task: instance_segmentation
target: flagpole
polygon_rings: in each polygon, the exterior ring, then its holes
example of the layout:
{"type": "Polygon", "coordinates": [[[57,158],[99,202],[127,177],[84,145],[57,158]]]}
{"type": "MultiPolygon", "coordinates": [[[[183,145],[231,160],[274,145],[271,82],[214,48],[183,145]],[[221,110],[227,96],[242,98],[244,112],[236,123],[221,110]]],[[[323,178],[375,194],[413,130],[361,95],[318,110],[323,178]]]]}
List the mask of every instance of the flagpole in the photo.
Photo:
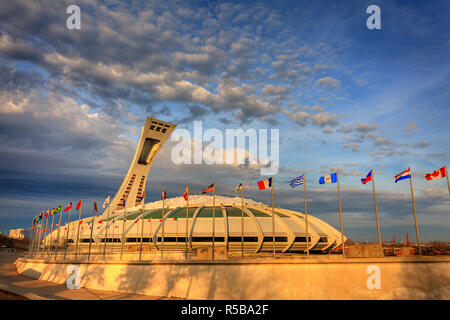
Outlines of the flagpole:
{"type": "Polygon", "coordinates": [[[43,248],[44,244],[43,232],[44,224],[44,216],[43,216],[41,221],[39,235],[39,242],[37,250],[38,256],[39,257],[41,249],[41,243],[43,248]],[[41,240],[42,237],[42,242],[41,240]]]}
{"type": "MultiPolygon", "coordinates": [[[[152,215],[151,213],[149,220],[150,225],[149,226],[150,232],[149,230],[149,235],[152,235],[152,215]]],[[[149,241],[149,249],[150,253],[152,249],[152,246],[149,241]]],[[[152,238],[154,237],[149,237],[152,238]]]]}
{"type": "Polygon", "coordinates": [[[36,234],[35,221],[36,218],[33,218],[32,227],[33,232],[30,241],[28,252],[28,256],[31,257],[33,256],[34,250],[34,246],[36,234]]]}
{"type": "Polygon", "coordinates": [[[44,235],[43,239],[42,254],[42,258],[44,258],[45,246],[46,238],[48,223],[48,214],[49,208],[47,211],[46,218],[44,235]]]}
{"type": "Polygon", "coordinates": [[[242,178],[241,183],[242,186],[241,191],[242,191],[241,194],[242,195],[241,200],[241,258],[244,259],[244,182],[242,178]]]}
{"type": "Polygon", "coordinates": [[[55,262],[57,258],[58,248],[60,244],[60,233],[61,227],[62,211],[62,205],[60,208],[60,216],[58,229],[57,244],[58,244],[55,248],[55,262]]]}
{"type": "MultiPolygon", "coordinates": [[[[140,252],[139,259],[141,262],[142,255],[143,237],[144,227],[144,223],[145,205],[145,189],[144,192],[144,196],[142,200],[143,202],[142,211],[142,215],[141,220],[142,218],[141,227],[141,235],[140,252]]],[[[150,228],[149,243],[149,247],[151,247],[150,241],[151,235],[151,225],[150,223],[150,228]]],[[[151,215],[150,218],[151,220],[151,215]]]]}
{"type": "Polygon", "coordinates": [[[39,235],[40,237],[39,231],[40,227],[38,226],[40,225],[39,216],[38,216],[36,221],[36,225],[33,228],[34,239],[32,242],[32,256],[34,257],[39,247],[39,235]]]}
{"type": "Polygon", "coordinates": [[[28,253],[31,258],[34,255],[36,242],[36,229],[37,231],[36,215],[33,219],[32,224],[32,231],[33,229],[32,235],[30,239],[30,241],[28,253]]]}
{"type": "Polygon", "coordinates": [[[304,206],[305,218],[306,230],[306,234],[307,250],[306,248],[307,253],[307,257],[309,257],[309,239],[308,220],[307,206],[306,189],[306,173],[302,176],[304,177],[303,181],[304,187],[304,206]]]}
{"type": "Polygon", "coordinates": [[[274,210],[274,179],[272,175],[272,222],[273,240],[273,256],[274,260],[276,258],[275,238],[275,227],[274,210]]]}
{"type": "Polygon", "coordinates": [[[77,233],[76,249],[75,252],[75,261],[77,258],[78,250],[79,238],[79,234],[81,222],[81,216],[82,206],[82,202],[80,203],[79,214],[78,224],[77,233]]]}
{"type": "MultiPolygon", "coordinates": [[[[112,233],[111,249],[111,253],[112,257],[114,253],[115,235],[115,219],[116,218],[112,219],[112,228],[113,226],[112,233]]],[[[114,213],[116,211],[113,211],[113,215],[114,213]]]]}
{"type": "Polygon", "coordinates": [[[48,257],[50,257],[50,251],[53,238],[53,228],[54,218],[54,214],[52,211],[52,225],[50,231],[51,232],[50,235],[50,241],[48,251],[48,257]]]}
{"type": "Polygon", "coordinates": [[[216,259],[215,258],[215,183],[214,181],[213,192],[213,222],[212,239],[212,260],[216,259]]]}
{"type": "Polygon", "coordinates": [[[36,220],[37,220],[34,226],[33,227],[33,238],[31,239],[32,247],[32,256],[34,256],[36,251],[38,247],[37,244],[38,246],[39,226],[39,219],[37,216],[36,220]]]}
{"type": "MultiPolygon", "coordinates": [[[[161,258],[163,261],[164,249],[164,244],[165,230],[164,225],[165,227],[165,195],[163,198],[162,216],[162,237],[161,241],[162,245],[161,254],[161,258]]],[[[164,187],[164,191],[165,193],[165,189],[164,187]]]]}
{"type": "MultiPolygon", "coordinates": [[[[90,260],[91,251],[92,241],[93,233],[95,222],[95,208],[94,206],[93,212],[91,229],[89,245],[88,260],[89,262],[90,260]]],[[[96,200],[93,201],[96,203],[96,200]]]]}
{"type": "Polygon", "coordinates": [[[447,165],[445,165],[445,172],[447,180],[449,195],[450,197],[450,185],[448,173],[447,165]]]}
{"type": "Polygon", "coordinates": [[[186,252],[184,253],[186,254],[185,258],[188,259],[188,212],[189,204],[188,200],[189,199],[189,195],[188,194],[188,198],[186,201],[187,205],[186,206],[186,233],[185,248],[186,252]]]}
{"type": "Polygon", "coordinates": [[[32,231],[33,229],[32,235],[30,239],[30,241],[28,253],[31,258],[33,256],[35,251],[36,237],[37,224],[36,221],[36,215],[33,219],[32,224],[32,231]]]}
{"type": "Polygon", "coordinates": [[[121,245],[120,260],[122,260],[124,246],[125,238],[124,240],[125,230],[126,212],[126,197],[125,195],[124,202],[124,210],[123,217],[122,230],[121,245]]]}
{"type": "Polygon", "coordinates": [[[110,212],[109,208],[110,206],[108,202],[107,213],[107,221],[105,231],[104,245],[103,256],[104,260],[106,256],[106,245],[108,241],[108,237],[109,223],[109,212],[110,212]]]}
{"type": "Polygon", "coordinates": [[[416,232],[418,248],[419,250],[419,254],[421,257],[422,253],[421,255],[420,237],[417,220],[416,210],[415,203],[413,188],[412,181],[412,171],[410,171],[410,181],[411,195],[413,207],[414,216],[416,232]]]}
{"type": "Polygon", "coordinates": [[[69,211],[67,227],[67,232],[65,241],[65,245],[64,260],[66,260],[67,249],[68,245],[68,240],[70,229],[70,223],[72,207],[72,203],[69,211]]]}
{"type": "Polygon", "coordinates": [[[376,217],[377,229],[378,238],[379,246],[379,253],[380,257],[383,257],[383,250],[381,242],[381,238],[380,229],[378,212],[377,205],[376,194],[374,182],[374,174],[373,170],[371,171],[372,177],[372,181],[373,191],[374,205],[376,217]]]}
{"type": "Polygon", "coordinates": [[[41,244],[43,249],[44,245],[44,239],[43,235],[44,229],[44,215],[42,218],[40,230],[39,240],[38,253],[37,251],[38,255],[39,258],[41,250],[41,244]],[[41,239],[42,237],[42,241],[41,239]]]}
{"type": "Polygon", "coordinates": [[[339,175],[338,170],[336,173],[337,179],[338,197],[339,205],[340,223],[341,233],[342,249],[343,257],[346,258],[345,252],[344,235],[343,229],[342,214],[341,201],[340,192],[339,175]]]}

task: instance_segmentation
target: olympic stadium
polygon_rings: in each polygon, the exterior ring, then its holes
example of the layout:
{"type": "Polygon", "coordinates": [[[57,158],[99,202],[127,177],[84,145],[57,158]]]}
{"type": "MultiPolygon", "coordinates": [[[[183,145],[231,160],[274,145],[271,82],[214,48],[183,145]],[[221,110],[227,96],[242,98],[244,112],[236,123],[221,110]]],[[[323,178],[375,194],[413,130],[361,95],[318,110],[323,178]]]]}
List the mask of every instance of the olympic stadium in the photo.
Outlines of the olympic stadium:
{"type": "Polygon", "coordinates": [[[176,125],[147,117],[133,160],[120,188],[103,213],[95,217],[76,219],[77,211],[73,213],[71,221],[51,233],[45,234],[40,242],[44,248],[63,247],[83,251],[88,246],[103,245],[105,251],[107,246],[111,251],[118,246],[129,252],[144,247],[146,252],[153,250],[180,251],[212,246],[225,247],[228,252],[241,251],[252,253],[270,252],[274,250],[278,252],[304,252],[308,245],[309,251],[320,253],[329,251],[342,244],[342,236],[336,229],[318,218],[308,215],[307,220],[302,212],[278,208],[274,209],[275,217],[272,219],[272,207],[245,198],[243,207],[241,198],[234,198],[215,196],[215,207],[211,195],[190,195],[188,209],[184,197],[165,199],[164,209],[161,201],[145,204],[144,198],[146,182],[151,166],[163,144],[175,129],[176,125]]]}
{"type": "MultiPolygon", "coordinates": [[[[127,245],[132,245],[144,243],[149,250],[161,250],[164,241],[164,250],[170,250],[181,251],[186,249],[186,238],[190,249],[205,247],[211,247],[214,233],[214,242],[216,246],[226,247],[228,251],[241,251],[243,242],[245,252],[273,252],[272,208],[248,199],[244,199],[244,209],[241,205],[241,199],[216,196],[216,207],[212,206],[212,196],[204,195],[191,195],[189,201],[189,208],[184,207],[185,201],[182,197],[166,199],[163,215],[162,201],[154,202],[109,214],[82,219],[82,224],[77,220],[72,222],[59,232],[55,231],[47,237],[47,241],[52,241],[52,245],[65,243],[71,245],[78,242],[82,248],[88,245],[104,243],[108,245],[121,244],[122,240],[127,245]]],[[[275,208],[275,251],[280,252],[305,252],[307,247],[306,221],[303,213],[285,209],[275,208]]],[[[333,249],[341,244],[341,237],[340,232],[322,220],[312,216],[308,216],[309,251],[320,253],[333,249]]]]}

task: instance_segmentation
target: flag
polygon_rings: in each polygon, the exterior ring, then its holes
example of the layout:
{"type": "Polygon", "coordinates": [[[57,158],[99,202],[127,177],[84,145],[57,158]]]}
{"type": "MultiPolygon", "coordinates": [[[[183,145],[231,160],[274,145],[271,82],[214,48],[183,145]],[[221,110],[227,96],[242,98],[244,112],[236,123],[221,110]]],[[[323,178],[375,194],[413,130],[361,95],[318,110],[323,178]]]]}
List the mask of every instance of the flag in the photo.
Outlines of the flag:
{"type": "Polygon", "coordinates": [[[50,216],[52,216],[54,214],[55,210],[55,208],[53,208],[50,212],[50,216]]]}
{"type": "Polygon", "coordinates": [[[43,217],[43,211],[41,211],[39,217],[39,221],[41,221],[43,217]]]}
{"type": "Polygon", "coordinates": [[[294,188],[300,185],[303,185],[304,183],[304,175],[297,177],[289,181],[289,186],[290,184],[291,188],[294,188]]]}
{"type": "Polygon", "coordinates": [[[174,219],[172,220],[176,221],[177,220],[177,216],[176,216],[172,218],[174,219]]]}
{"type": "Polygon", "coordinates": [[[273,177],[269,178],[268,179],[257,182],[257,184],[259,188],[259,190],[262,190],[270,188],[272,185],[272,178],[273,177]]]}
{"type": "Polygon", "coordinates": [[[48,209],[45,214],[46,219],[48,219],[49,211],[49,209],[48,209]]]}
{"type": "Polygon", "coordinates": [[[165,188],[163,188],[162,193],[161,195],[162,199],[166,199],[167,197],[166,193],[165,188]]]}
{"type": "Polygon", "coordinates": [[[69,210],[71,210],[72,206],[72,202],[70,202],[70,204],[62,211],[65,212],[69,210]]]}
{"type": "Polygon", "coordinates": [[[97,222],[100,224],[103,222],[103,219],[102,219],[97,222]]]}
{"type": "Polygon", "coordinates": [[[188,187],[187,185],[184,195],[184,198],[187,202],[188,200],[188,187]]]}
{"type": "Polygon", "coordinates": [[[240,183],[236,188],[235,192],[239,192],[238,191],[243,189],[243,186],[241,181],[240,183]]]}
{"type": "Polygon", "coordinates": [[[362,178],[361,180],[362,184],[366,184],[367,182],[372,180],[372,170],[367,174],[366,178],[362,178]]]}
{"type": "Polygon", "coordinates": [[[144,192],[138,197],[138,201],[140,202],[144,199],[145,195],[145,189],[144,192]]]}
{"type": "Polygon", "coordinates": [[[110,195],[108,195],[108,196],[105,200],[102,206],[104,209],[108,204],[109,206],[110,200],[110,195]]]}
{"type": "Polygon", "coordinates": [[[83,222],[83,220],[80,220],[79,224],[82,224],[83,222]]]}
{"type": "Polygon", "coordinates": [[[411,172],[409,167],[408,169],[399,174],[395,176],[395,183],[396,183],[401,180],[406,179],[410,179],[411,177],[411,172]]]}
{"type": "Polygon", "coordinates": [[[202,194],[203,194],[214,191],[215,185],[215,183],[212,183],[212,184],[208,186],[208,187],[203,190],[202,189],[202,194]]]}
{"type": "Polygon", "coordinates": [[[325,184],[336,183],[337,181],[337,173],[333,173],[328,175],[320,177],[319,182],[319,184],[325,184]]]}
{"type": "Polygon", "coordinates": [[[135,221],[135,223],[138,223],[139,219],[138,217],[135,221]]]}
{"type": "Polygon", "coordinates": [[[445,177],[446,177],[446,172],[445,167],[443,167],[439,169],[434,171],[431,173],[426,173],[425,178],[427,179],[425,180],[430,180],[439,179],[445,177]]]}
{"type": "Polygon", "coordinates": [[[95,198],[94,200],[94,204],[93,204],[95,212],[98,212],[97,203],[95,198]]]}
{"type": "Polygon", "coordinates": [[[62,205],[60,205],[54,210],[53,214],[54,214],[58,213],[62,211],[62,205]]]}
{"type": "Polygon", "coordinates": [[[82,200],[80,200],[77,204],[76,206],[76,210],[78,210],[81,206],[82,204],[82,200]]]}

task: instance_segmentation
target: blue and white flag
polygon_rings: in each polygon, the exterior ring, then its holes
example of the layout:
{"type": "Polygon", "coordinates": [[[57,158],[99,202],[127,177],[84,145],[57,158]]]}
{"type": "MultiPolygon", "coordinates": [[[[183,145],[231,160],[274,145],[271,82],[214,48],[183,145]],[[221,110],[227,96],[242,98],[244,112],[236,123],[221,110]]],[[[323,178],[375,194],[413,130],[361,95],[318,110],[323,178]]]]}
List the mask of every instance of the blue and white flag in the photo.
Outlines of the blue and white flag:
{"type": "Polygon", "coordinates": [[[320,177],[319,182],[319,184],[325,184],[336,183],[337,181],[337,175],[336,173],[332,173],[332,174],[327,175],[324,177],[320,177]]]}
{"type": "Polygon", "coordinates": [[[295,186],[303,185],[304,183],[304,175],[297,177],[289,181],[289,185],[293,188],[297,187],[295,186]]]}
{"type": "Polygon", "coordinates": [[[243,187],[242,182],[236,187],[236,188],[235,192],[239,192],[237,191],[242,190],[243,187]]]}

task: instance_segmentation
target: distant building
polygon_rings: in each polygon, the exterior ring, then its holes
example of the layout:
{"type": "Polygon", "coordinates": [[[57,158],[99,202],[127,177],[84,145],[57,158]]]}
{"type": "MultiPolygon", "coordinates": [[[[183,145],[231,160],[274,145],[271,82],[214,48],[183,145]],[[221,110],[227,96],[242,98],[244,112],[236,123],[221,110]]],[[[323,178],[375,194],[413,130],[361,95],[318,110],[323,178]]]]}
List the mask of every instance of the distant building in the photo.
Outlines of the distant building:
{"type": "Polygon", "coordinates": [[[10,229],[9,233],[9,237],[14,239],[18,239],[31,238],[32,234],[30,230],[22,229],[10,229]]]}

